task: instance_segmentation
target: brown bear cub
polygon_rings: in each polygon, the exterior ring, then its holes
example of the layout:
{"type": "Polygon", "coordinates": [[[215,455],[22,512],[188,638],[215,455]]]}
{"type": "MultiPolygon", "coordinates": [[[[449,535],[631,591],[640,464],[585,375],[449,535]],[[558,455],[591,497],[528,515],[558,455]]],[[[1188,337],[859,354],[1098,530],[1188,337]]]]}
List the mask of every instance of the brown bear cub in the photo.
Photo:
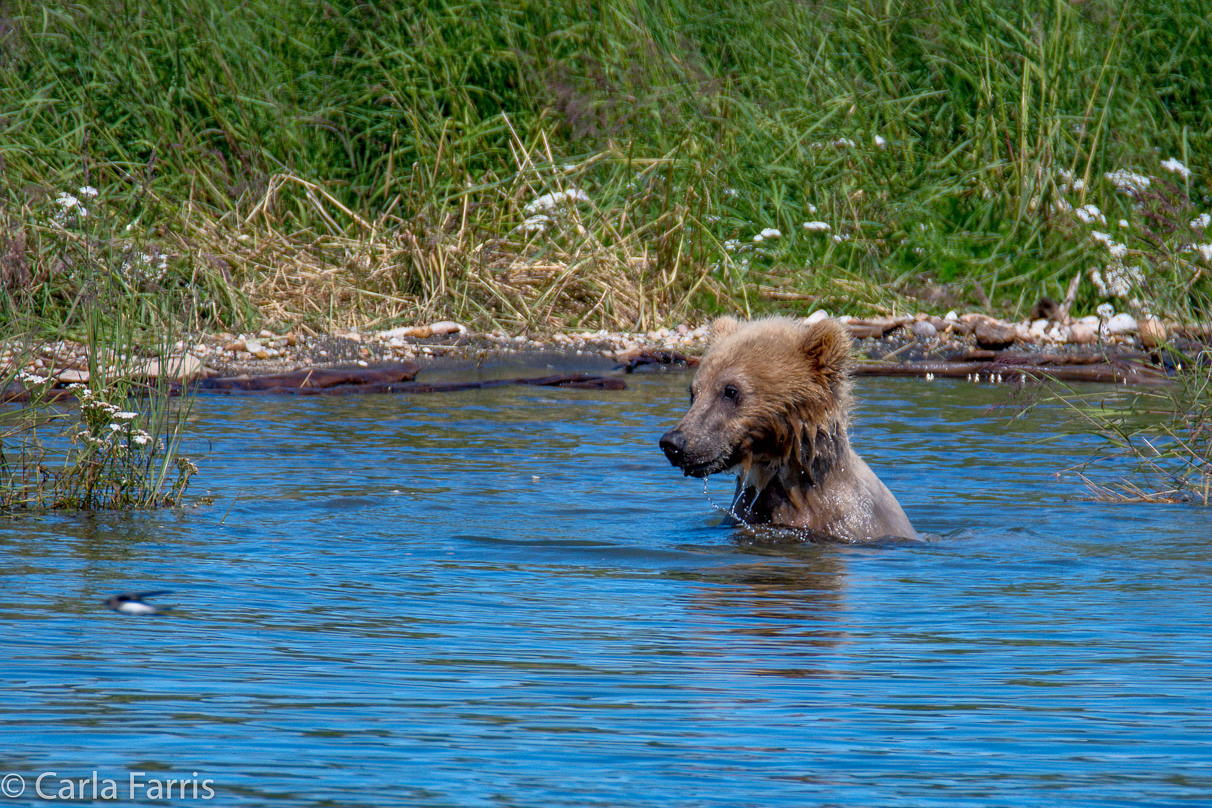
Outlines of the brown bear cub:
{"type": "Polygon", "coordinates": [[[775,524],[808,529],[844,540],[860,540],[885,536],[918,537],[895,497],[850,446],[848,430],[851,399],[848,369],[853,344],[848,332],[837,321],[826,319],[810,324],[792,318],[774,317],[742,323],[728,316],[713,322],[710,345],[691,383],[691,407],[678,424],[661,438],[660,445],[668,459],[688,476],[701,477],[725,471],[738,475],[731,515],[747,524],[775,524]]]}

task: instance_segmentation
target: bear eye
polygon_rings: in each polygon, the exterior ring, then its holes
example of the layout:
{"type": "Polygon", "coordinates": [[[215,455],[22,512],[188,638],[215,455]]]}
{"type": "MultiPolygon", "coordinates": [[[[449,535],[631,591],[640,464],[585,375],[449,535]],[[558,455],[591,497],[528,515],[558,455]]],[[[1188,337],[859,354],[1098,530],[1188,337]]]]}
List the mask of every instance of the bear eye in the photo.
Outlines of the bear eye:
{"type": "Polygon", "coordinates": [[[739,398],[739,389],[733,385],[726,385],[723,390],[723,396],[726,400],[735,401],[739,398]]]}

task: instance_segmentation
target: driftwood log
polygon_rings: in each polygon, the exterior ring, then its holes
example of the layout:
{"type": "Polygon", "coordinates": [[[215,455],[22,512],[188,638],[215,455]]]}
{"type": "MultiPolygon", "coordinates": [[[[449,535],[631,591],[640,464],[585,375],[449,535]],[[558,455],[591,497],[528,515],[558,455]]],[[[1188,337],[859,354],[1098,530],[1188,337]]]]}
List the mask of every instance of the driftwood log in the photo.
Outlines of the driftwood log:
{"type": "MultiPolygon", "coordinates": [[[[420,368],[415,363],[403,362],[399,364],[376,368],[334,369],[311,369],[276,375],[227,377],[203,379],[192,384],[193,389],[222,394],[321,395],[413,394],[437,393],[490,388],[514,385],[602,390],[622,390],[627,388],[626,381],[617,377],[574,373],[468,382],[418,382],[414,380],[420,368]]],[[[32,397],[23,385],[13,384],[0,390],[0,403],[26,403],[32,397]]],[[[46,400],[60,400],[73,396],[73,392],[63,387],[47,390],[42,396],[46,400]]],[[[170,395],[179,395],[188,385],[173,383],[168,387],[170,395]]]]}
{"type": "Polygon", "coordinates": [[[305,391],[318,392],[325,390],[336,390],[340,392],[352,392],[352,388],[370,385],[383,385],[413,380],[421,368],[414,362],[403,362],[385,367],[348,369],[306,369],[283,374],[202,379],[196,383],[197,388],[210,391],[244,392],[296,393],[305,391]]]}
{"type": "MultiPolygon", "coordinates": [[[[931,376],[952,378],[961,377],[997,377],[1006,380],[1024,379],[1119,384],[1163,384],[1169,380],[1165,371],[1129,360],[1115,360],[1107,361],[1095,357],[1089,362],[1071,361],[1053,364],[1041,361],[1045,356],[1032,357],[1028,355],[1011,361],[1006,357],[985,361],[860,362],[855,364],[852,371],[855,376],[931,376]]],[[[1088,359],[1083,357],[1065,357],[1072,360],[1088,359]]]]}
{"type": "Polygon", "coordinates": [[[380,368],[352,369],[313,369],[278,375],[254,377],[244,376],[201,380],[197,385],[198,389],[221,393],[255,393],[301,395],[355,395],[388,393],[411,394],[449,392],[515,385],[611,390],[627,389],[623,379],[577,373],[468,382],[418,382],[414,379],[420,369],[416,363],[405,362],[380,368]]]}

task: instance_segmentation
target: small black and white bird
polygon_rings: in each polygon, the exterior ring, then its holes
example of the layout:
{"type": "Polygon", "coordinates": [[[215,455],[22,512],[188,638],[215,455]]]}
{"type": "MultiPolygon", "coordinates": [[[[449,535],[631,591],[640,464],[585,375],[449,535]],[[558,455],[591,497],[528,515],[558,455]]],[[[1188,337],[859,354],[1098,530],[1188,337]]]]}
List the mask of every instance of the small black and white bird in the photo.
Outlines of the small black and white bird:
{"type": "Polygon", "coordinates": [[[169,611],[171,607],[163,606],[158,606],[144,602],[145,599],[172,593],[168,590],[160,590],[138,593],[125,593],[112,596],[103,603],[114,611],[130,615],[148,615],[157,614],[169,611]]]}

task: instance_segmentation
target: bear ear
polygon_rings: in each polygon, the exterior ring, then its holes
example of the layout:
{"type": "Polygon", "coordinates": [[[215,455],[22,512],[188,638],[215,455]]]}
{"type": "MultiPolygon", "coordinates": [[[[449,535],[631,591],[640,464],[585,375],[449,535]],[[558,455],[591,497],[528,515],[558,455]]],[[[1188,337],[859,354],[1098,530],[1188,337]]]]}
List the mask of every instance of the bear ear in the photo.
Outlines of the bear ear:
{"type": "Polygon", "coordinates": [[[739,324],[737,320],[730,316],[724,316],[718,318],[711,323],[709,338],[709,344],[713,344],[737,331],[739,324]]]}
{"type": "Polygon", "coordinates": [[[800,349],[818,371],[824,375],[845,375],[851,357],[852,339],[848,331],[843,325],[832,319],[823,319],[810,325],[804,327],[801,339],[800,349]]]}

